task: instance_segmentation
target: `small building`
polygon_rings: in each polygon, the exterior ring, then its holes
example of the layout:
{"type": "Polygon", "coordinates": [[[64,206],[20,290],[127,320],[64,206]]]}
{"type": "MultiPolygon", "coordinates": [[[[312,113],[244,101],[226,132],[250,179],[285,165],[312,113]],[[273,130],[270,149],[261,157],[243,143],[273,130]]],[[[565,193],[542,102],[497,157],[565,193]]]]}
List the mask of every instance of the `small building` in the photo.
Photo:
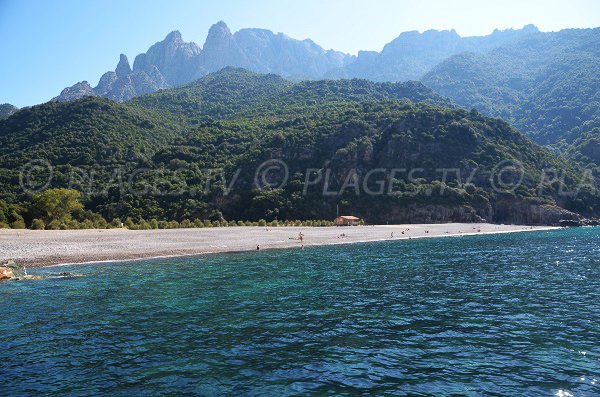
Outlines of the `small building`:
{"type": "Polygon", "coordinates": [[[360,218],[353,216],[338,216],[334,221],[337,226],[355,226],[359,224],[360,218]]]}

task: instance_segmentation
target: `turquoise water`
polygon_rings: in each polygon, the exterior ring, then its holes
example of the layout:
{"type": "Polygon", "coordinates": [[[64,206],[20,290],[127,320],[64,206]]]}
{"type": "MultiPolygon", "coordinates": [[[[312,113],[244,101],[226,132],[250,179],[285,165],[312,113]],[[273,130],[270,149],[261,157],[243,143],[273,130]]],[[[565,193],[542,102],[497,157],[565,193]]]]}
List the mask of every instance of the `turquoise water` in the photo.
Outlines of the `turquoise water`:
{"type": "Polygon", "coordinates": [[[249,395],[476,395],[566,395],[583,396],[600,395],[600,228],[579,228],[559,231],[388,242],[186,258],[42,269],[36,273],[50,273],[65,269],[86,274],[84,278],[0,283],[0,395],[43,394],[66,395],[249,395]]]}

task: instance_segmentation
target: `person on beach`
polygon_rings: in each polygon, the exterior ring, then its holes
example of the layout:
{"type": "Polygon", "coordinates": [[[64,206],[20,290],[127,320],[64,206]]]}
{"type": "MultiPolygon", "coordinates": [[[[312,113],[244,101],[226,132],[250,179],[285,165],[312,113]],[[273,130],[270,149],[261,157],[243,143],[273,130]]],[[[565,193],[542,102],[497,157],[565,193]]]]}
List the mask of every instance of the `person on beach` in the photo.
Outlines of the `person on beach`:
{"type": "Polygon", "coordinates": [[[260,246],[258,244],[256,247],[257,252],[258,251],[260,250],[260,246]]]}
{"type": "Polygon", "coordinates": [[[390,238],[394,238],[394,234],[395,233],[391,232],[390,238]]]}
{"type": "Polygon", "coordinates": [[[299,234],[299,239],[302,244],[304,236],[304,235],[301,231],[299,234]]]}

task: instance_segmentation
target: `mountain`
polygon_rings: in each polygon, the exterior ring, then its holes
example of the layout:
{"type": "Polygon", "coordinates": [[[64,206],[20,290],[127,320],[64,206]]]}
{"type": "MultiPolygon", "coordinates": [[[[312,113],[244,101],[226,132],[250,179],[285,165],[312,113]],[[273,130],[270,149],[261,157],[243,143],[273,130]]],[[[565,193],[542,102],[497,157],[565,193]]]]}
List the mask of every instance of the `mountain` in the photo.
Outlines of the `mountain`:
{"type": "Polygon", "coordinates": [[[378,83],[362,80],[317,81],[293,83],[278,77],[229,68],[177,89],[168,89],[121,104],[102,98],[88,97],[68,102],[53,102],[28,108],[0,122],[0,168],[1,198],[24,209],[30,196],[21,188],[32,184],[19,178],[21,167],[33,159],[52,165],[52,177],[48,186],[72,186],[84,193],[86,208],[107,218],[208,219],[331,219],[337,206],[374,222],[432,222],[489,220],[499,222],[555,223],[562,219],[579,217],[573,211],[586,215],[599,213],[598,198],[593,191],[584,189],[574,196],[562,194],[562,190],[573,191],[578,187],[580,170],[538,146],[503,121],[482,116],[477,112],[451,108],[451,103],[419,83],[378,83]],[[501,190],[494,183],[495,169],[506,161],[519,165],[503,173],[501,190]],[[542,169],[562,169],[563,177],[561,181],[545,180],[542,169]],[[262,169],[267,171],[257,180],[257,171],[262,169]],[[415,176],[407,170],[418,170],[415,176]]]}
{"type": "Polygon", "coordinates": [[[18,108],[10,104],[6,103],[4,104],[0,104],[0,119],[4,119],[7,118],[13,114],[18,111],[18,108]]]}
{"type": "Polygon", "coordinates": [[[176,89],[164,90],[132,99],[129,103],[133,106],[152,109],[181,121],[197,122],[211,118],[218,119],[243,116],[259,113],[263,116],[272,113],[280,114],[283,110],[294,111],[299,108],[305,110],[320,104],[346,102],[360,102],[376,100],[393,100],[406,99],[416,102],[426,102],[450,107],[454,106],[450,100],[437,94],[419,82],[391,83],[379,83],[361,79],[345,80],[311,80],[294,83],[274,74],[261,74],[238,68],[227,67],[218,72],[212,73],[196,81],[176,89]]]}
{"type": "Polygon", "coordinates": [[[101,77],[97,86],[93,88],[86,82],[81,82],[64,90],[54,101],[72,100],[79,97],[96,95],[122,102],[141,95],[166,88],[179,86],[193,81],[202,76],[229,66],[245,68],[260,73],[272,73],[296,80],[329,78],[364,78],[376,81],[393,81],[416,80],[437,64],[452,55],[466,51],[484,52],[501,45],[539,32],[532,24],[518,30],[497,30],[487,36],[462,38],[454,31],[405,32],[384,47],[383,52],[360,51],[358,57],[331,50],[325,50],[311,40],[295,40],[282,33],[276,33],[263,29],[241,29],[233,34],[224,22],[220,21],[210,28],[203,48],[192,42],[184,42],[180,33],[176,31],[169,33],[164,40],[155,44],[145,53],[136,56],[132,69],[126,56],[122,54],[115,70],[107,72],[101,77]]]}
{"type": "Polygon", "coordinates": [[[600,45],[600,28],[592,29],[574,29],[551,33],[535,33],[523,39],[515,41],[485,53],[464,53],[452,56],[435,67],[423,77],[422,81],[437,92],[452,99],[461,106],[477,109],[488,115],[502,117],[539,143],[547,145],[568,144],[600,126],[600,45]]]}
{"type": "Polygon", "coordinates": [[[494,48],[513,41],[519,40],[539,32],[535,26],[528,25],[521,29],[495,30],[491,35],[476,37],[461,37],[453,30],[428,30],[422,33],[415,31],[404,32],[391,42],[385,45],[381,52],[367,51],[361,51],[355,61],[342,68],[330,71],[326,76],[333,78],[364,78],[376,81],[395,81],[416,80],[420,78],[432,68],[450,56],[464,52],[484,53],[494,48]]]}
{"type": "Polygon", "coordinates": [[[309,79],[322,77],[328,69],[342,67],[354,57],[335,51],[326,51],[310,40],[295,40],[281,33],[275,34],[267,30],[257,29],[242,29],[233,35],[225,23],[221,21],[210,28],[203,48],[192,42],[184,42],[180,33],[176,31],[169,33],[164,40],[151,46],[146,53],[140,54],[135,58],[132,69],[126,56],[122,54],[115,70],[107,72],[101,77],[97,86],[93,88],[85,81],[65,89],[54,101],[66,101],[85,96],[100,96],[120,102],[165,88],[176,87],[194,81],[200,77],[228,66],[241,67],[261,73],[275,73],[285,77],[293,77],[299,79],[309,79]]]}
{"type": "Polygon", "coordinates": [[[461,37],[453,30],[447,31],[404,32],[378,52],[361,51],[357,57],[322,48],[310,40],[294,40],[283,34],[261,29],[245,29],[232,33],[223,21],[210,27],[203,49],[193,43],[184,42],[179,31],[172,32],[162,41],[151,46],[146,53],[138,55],[131,68],[127,57],[122,54],[114,71],[106,72],[94,88],[84,81],[64,90],[54,101],[67,101],[86,96],[99,96],[122,102],[167,88],[183,86],[207,74],[228,67],[240,67],[257,72],[276,74],[292,80],[312,80],[328,76],[332,78],[358,78],[380,81],[422,80],[426,85],[463,107],[477,109],[486,115],[504,118],[539,143],[552,146],[557,152],[571,153],[570,158],[580,157],[569,147],[581,136],[588,134],[600,125],[599,89],[600,85],[598,47],[600,29],[574,29],[548,33],[541,32],[532,24],[520,29],[496,30],[490,35],[478,37],[461,37]]]}

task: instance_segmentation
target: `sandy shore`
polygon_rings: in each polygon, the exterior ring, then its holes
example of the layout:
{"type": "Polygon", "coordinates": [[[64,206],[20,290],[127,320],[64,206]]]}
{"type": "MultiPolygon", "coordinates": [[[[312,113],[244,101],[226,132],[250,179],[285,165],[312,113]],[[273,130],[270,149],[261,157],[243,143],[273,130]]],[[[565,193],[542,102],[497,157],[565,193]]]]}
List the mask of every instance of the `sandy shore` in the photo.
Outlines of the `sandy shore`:
{"type": "Polygon", "coordinates": [[[122,229],[94,230],[46,231],[0,229],[0,260],[11,259],[31,267],[40,267],[61,264],[119,260],[127,260],[159,257],[256,250],[258,244],[262,250],[307,246],[415,238],[543,230],[554,229],[550,227],[536,227],[513,225],[473,224],[451,223],[453,224],[440,224],[385,225],[352,227],[281,227],[272,228],[258,227],[240,227],[133,231],[122,229]],[[302,244],[297,237],[301,231],[305,235],[302,244]]]}
{"type": "Polygon", "coordinates": [[[133,231],[122,229],[94,230],[46,231],[0,229],[0,260],[11,259],[31,267],[41,267],[50,265],[104,261],[141,259],[145,258],[256,250],[257,243],[263,249],[270,249],[320,245],[415,238],[526,231],[554,229],[550,227],[536,227],[512,225],[474,224],[450,223],[452,224],[426,224],[363,226],[355,227],[239,227],[133,231]],[[302,244],[297,238],[301,231],[305,236],[302,244]],[[343,232],[346,236],[340,237],[343,232]]]}

